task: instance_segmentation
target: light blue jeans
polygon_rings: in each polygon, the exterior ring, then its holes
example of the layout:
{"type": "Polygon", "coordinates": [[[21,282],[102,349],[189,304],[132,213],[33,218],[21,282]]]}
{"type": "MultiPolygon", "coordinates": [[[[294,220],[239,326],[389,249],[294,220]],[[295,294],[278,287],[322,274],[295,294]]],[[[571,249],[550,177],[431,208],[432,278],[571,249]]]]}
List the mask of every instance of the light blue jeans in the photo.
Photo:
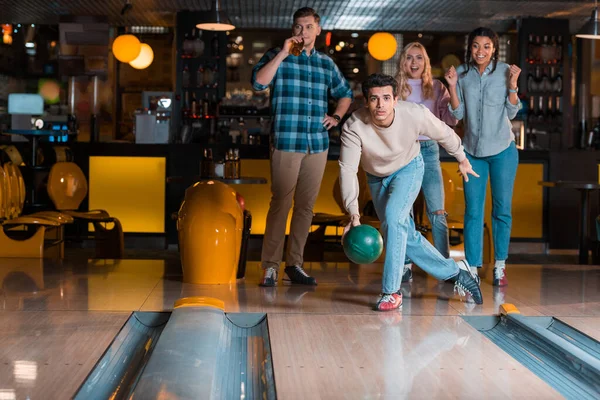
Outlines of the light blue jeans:
{"type": "Polygon", "coordinates": [[[372,197],[375,210],[381,223],[382,234],[386,251],[382,283],[382,293],[390,294],[398,291],[400,287],[404,261],[407,256],[429,274],[440,280],[446,280],[456,275],[459,271],[457,264],[451,258],[444,258],[415,228],[414,222],[410,215],[410,211],[420,189],[424,171],[423,157],[420,153],[408,164],[387,177],[377,177],[367,173],[367,180],[372,197]]]}
{"type": "Polygon", "coordinates": [[[444,201],[444,191],[443,180],[439,155],[439,145],[435,140],[420,141],[421,152],[424,163],[424,173],[422,185],[422,189],[426,204],[427,215],[431,224],[433,241],[435,247],[445,259],[449,257],[449,236],[444,201]],[[444,214],[436,214],[437,211],[444,211],[444,214]]]}
{"type": "Polygon", "coordinates": [[[492,156],[478,158],[467,154],[468,159],[479,178],[469,177],[469,182],[464,182],[465,208],[464,226],[465,255],[468,263],[474,267],[481,267],[483,260],[483,235],[485,203],[488,175],[490,180],[492,199],[492,231],[494,247],[494,260],[507,260],[512,222],[512,202],[514,183],[519,162],[518,151],[513,141],[508,148],[500,153],[492,156]]]}

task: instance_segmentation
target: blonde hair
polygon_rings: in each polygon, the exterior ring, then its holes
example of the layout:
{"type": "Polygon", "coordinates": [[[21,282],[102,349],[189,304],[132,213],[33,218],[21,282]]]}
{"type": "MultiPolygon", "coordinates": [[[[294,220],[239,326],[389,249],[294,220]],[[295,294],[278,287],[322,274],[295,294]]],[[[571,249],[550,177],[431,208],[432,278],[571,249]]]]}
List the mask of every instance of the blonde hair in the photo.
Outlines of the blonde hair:
{"type": "Polygon", "coordinates": [[[421,43],[413,42],[406,45],[402,51],[399,60],[396,78],[398,85],[399,94],[402,100],[405,100],[411,94],[411,88],[408,82],[409,77],[404,68],[404,64],[406,61],[408,51],[414,48],[421,49],[425,63],[423,72],[421,77],[422,81],[422,91],[424,99],[431,99],[434,95],[433,80],[431,72],[431,66],[429,57],[425,48],[421,43]]]}

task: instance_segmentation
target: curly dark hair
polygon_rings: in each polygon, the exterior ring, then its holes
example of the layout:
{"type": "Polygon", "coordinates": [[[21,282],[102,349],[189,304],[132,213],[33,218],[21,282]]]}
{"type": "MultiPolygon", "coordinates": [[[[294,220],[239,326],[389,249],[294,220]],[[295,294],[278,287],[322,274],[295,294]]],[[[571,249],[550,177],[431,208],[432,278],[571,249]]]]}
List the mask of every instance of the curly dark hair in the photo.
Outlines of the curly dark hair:
{"type": "Polygon", "coordinates": [[[368,99],[368,93],[371,88],[391,86],[392,88],[393,96],[396,97],[398,96],[398,83],[395,78],[389,75],[378,73],[370,74],[367,79],[362,83],[362,91],[365,99],[368,99]]]}
{"type": "Polygon", "coordinates": [[[498,56],[499,46],[499,39],[497,34],[491,29],[484,27],[479,27],[474,30],[469,34],[468,38],[468,42],[467,49],[465,57],[465,61],[467,68],[463,74],[464,76],[468,72],[473,63],[471,49],[473,42],[475,37],[480,36],[486,37],[490,38],[493,44],[494,48],[494,52],[492,56],[492,69],[490,73],[494,72],[496,68],[498,56]]]}
{"type": "Polygon", "coordinates": [[[315,20],[315,21],[318,25],[320,22],[320,17],[318,13],[312,8],[308,7],[304,7],[295,11],[293,15],[293,22],[295,23],[298,18],[313,16],[315,20]]]}

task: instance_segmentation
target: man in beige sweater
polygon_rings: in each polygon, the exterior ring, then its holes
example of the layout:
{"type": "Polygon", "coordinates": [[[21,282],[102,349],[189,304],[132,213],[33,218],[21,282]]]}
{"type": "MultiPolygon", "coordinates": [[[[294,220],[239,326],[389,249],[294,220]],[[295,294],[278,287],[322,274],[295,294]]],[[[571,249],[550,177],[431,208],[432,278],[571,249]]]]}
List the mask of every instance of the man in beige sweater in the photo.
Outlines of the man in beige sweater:
{"type": "Polygon", "coordinates": [[[482,296],[479,286],[471,274],[466,261],[455,262],[452,258],[445,259],[416,229],[409,212],[420,190],[424,169],[418,139],[419,135],[425,135],[438,142],[459,161],[459,171],[467,182],[469,174],[477,177],[465,155],[461,141],[454,131],[436,117],[424,106],[398,100],[397,82],[393,77],[381,74],[373,74],[363,83],[362,90],[368,106],[354,112],[343,127],[341,139],[342,147],[339,161],[341,192],[345,207],[352,217],[345,231],[360,224],[357,170],[360,163],[365,170],[375,209],[380,220],[386,250],[381,293],[375,308],[380,311],[395,310],[402,304],[402,296],[399,292],[403,265],[406,255],[424,270],[438,279],[452,281],[461,294],[468,293],[478,305],[483,303],[482,296]]]}

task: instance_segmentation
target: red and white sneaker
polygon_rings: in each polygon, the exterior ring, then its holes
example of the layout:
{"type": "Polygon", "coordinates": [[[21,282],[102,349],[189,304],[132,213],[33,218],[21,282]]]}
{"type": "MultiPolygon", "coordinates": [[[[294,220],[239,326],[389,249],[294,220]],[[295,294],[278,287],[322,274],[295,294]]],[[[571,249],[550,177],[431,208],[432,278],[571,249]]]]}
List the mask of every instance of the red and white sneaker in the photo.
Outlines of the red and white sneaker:
{"type": "Polygon", "coordinates": [[[505,267],[494,267],[493,272],[493,286],[500,286],[498,287],[507,286],[508,284],[508,279],[507,281],[506,271],[505,267]]]}
{"type": "Polygon", "coordinates": [[[392,294],[381,294],[379,299],[376,304],[375,310],[380,311],[391,311],[399,308],[402,304],[402,295],[399,293],[394,293],[392,294]]]}

